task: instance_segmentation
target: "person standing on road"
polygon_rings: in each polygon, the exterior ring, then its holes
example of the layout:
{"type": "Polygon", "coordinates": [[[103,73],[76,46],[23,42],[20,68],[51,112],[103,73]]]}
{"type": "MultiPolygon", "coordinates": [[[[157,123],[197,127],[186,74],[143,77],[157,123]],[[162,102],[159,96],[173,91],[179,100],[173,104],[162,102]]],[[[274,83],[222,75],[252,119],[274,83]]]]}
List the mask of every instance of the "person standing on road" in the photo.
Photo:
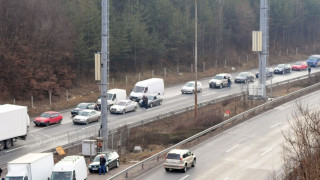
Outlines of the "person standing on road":
{"type": "Polygon", "coordinates": [[[308,67],[308,75],[310,76],[311,71],[311,67],[309,65],[308,67]]]}
{"type": "Polygon", "coordinates": [[[103,171],[103,175],[105,175],[106,171],[106,167],[105,166],[106,160],[104,156],[102,155],[101,154],[100,161],[100,166],[99,171],[99,175],[101,175],[101,171],[103,171]]]}
{"type": "Polygon", "coordinates": [[[142,99],[144,101],[142,103],[144,108],[147,109],[148,107],[148,98],[145,94],[142,99]]]}
{"type": "Polygon", "coordinates": [[[228,88],[231,88],[231,81],[229,76],[228,79],[228,88]]]}

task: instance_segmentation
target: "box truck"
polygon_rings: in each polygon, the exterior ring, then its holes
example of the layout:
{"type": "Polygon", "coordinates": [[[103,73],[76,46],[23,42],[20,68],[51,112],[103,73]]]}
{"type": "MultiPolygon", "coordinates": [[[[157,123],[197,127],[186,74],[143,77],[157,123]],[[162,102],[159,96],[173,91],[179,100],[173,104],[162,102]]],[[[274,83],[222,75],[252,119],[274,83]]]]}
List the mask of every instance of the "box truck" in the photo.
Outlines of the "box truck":
{"type": "Polygon", "coordinates": [[[67,156],[65,157],[56,164],[55,165],[52,171],[51,180],[83,180],[87,179],[87,172],[85,160],[83,156],[79,156],[73,155],[75,156],[67,156]]]}
{"type": "Polygon", "coordinates": [[[13,105],[9,104],[0,105],[0,151],[4,149],[4,148],[8,149],[13,146],[13,141],[19,138],[25,140],[27,135],[28,128],[30,124],[30,120],[27,111],[27,107],[25,106],[13,105]]]}
{"type": "Polygon", "coordinates": [[[157,78],[152,78],[150,79],[149,79],[137,82],[134,87],[131,93],[130,94],[130,98],[132,101],[136,101],[138,102],[142,99],[143,95],[148,93],[152,94],[163,95],[164,93],[164,83],[163,79],[157,78]]]}
{"type": "Polygon", "coordinates": [[[8,162],[7,166],[8,172],[6,176],[6,180],[46,180],[50,177],[52,170],[54,166],[53,154],[51,153],[29,153],[12,161],[8,162]]]}
{"type": "MultiPolygon", "coordinates": [[[[122,89],[111,89],[107,91],[107,109],[108,109],[113,105],[122,100],[126,100],[127,96],[126,90],[122,89]]],[[[97,101],[97,106],[98,104],[99,109],[101,109],[101,100],[100,97],[97,101]]]]}

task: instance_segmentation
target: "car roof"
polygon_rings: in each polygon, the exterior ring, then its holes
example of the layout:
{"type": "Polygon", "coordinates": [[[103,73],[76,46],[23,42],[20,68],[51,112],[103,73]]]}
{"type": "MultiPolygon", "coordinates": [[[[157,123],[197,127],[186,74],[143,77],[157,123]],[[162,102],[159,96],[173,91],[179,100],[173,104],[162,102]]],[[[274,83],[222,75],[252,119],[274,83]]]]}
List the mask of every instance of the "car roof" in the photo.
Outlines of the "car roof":
{"type": "Polygon", "coordinates": [[[90,112],[95,111],[97,110],[90,109],[86,109],[81,112],[90,112]]]}
{"type": "Polygon", "coordinates": [[[216,75],[217,76],[222,76],[229,75],[231,74],[225,73],[221,73],[216,75]]]}
{"type": "Polygon", "coordinates": [[[132,100],[121,100],[118,102],[130,102],[132,100]]]}
{"type": "Polygon", "coordinates": [[[318,57],[319,59],[320,55],[312,55],[309,57],[318,57]]]}
{"type": "Polygon", "coordinates": [[[178,154],[183,154],[189,152],[189,150],[187,149],[173,149],[167,153],[171,153],[178,154]]]}

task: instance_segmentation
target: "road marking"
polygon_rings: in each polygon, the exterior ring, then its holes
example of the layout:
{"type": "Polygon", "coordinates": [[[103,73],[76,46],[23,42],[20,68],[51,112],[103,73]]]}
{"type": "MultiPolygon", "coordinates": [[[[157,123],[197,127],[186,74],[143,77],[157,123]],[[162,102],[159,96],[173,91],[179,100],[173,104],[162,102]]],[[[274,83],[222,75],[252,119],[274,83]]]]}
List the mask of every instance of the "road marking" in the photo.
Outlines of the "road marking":
{"type": "Polygon", "coordinates": [[[260,156],[263,156],[272,150],[274,148],[269,148],[269,149],[262,153],[260,156]]]}
{"type": "Polygon", "coordinates": [[[149,108],[145,110],[148,111],[158,109],[162,107],[163,106],[160,106],[156,107],[152,107],[151,109],[149,108]]]}
{"type": "Polygon", "coordinates": [[[204,94],[201,96],[206,96],[211,95],[216,93],[217,92],[213,92],[211,93],[204,94]]]}
{"type": "Polygon", "coordinates": [[[227,150],[226,152],[230,152],[231,151],[239,146],[239,144],[238,144],[233,147],[227,150]]]}
{"type": "Polygon", "coordinates": [[[27,146],[28,145],[23,145],[25,146],[22,146],[18,148],[12,149],[4,152],[6,153],[10,152],[23,148],[27,146]]]}
{"type": "Polygon", "coordinates": [[[227,177],[223,180],[228,180],[230,178],[228,177],[227,177]]]}
{"type": "Polygon", "coordinates": [[[314,108],[318,106],[319,105],[317,105],[310,107],[309,110],[314,108]]]}
{"type": "Polygon", "coordinates": [[[183,180],[187,178],[188,177],[190,176],[188,175],[186,175],[186,176],[180,179],[181,180],[183,180]]]}
{"type": "Polygon", "coordinates": [[[270,127],[271,128],[273,128],[281,124],[283,122],[280,122],[270,127]]]}

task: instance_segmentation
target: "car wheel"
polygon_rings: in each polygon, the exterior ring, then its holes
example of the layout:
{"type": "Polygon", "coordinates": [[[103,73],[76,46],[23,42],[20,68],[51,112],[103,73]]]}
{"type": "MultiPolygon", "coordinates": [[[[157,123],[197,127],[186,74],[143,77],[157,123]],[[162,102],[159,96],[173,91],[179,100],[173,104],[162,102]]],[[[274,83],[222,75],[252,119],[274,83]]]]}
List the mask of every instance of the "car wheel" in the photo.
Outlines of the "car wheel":
{"type": "Polygon", "coordinates": [[[165,171],[169,171],[169,168],[165,168],[165,171]]]}
{"type": "Polygon", "coordinates": [[[209,88],[213,88],[213,87],[210,83],[209,88]]]}
{"type": "Polygon", "coordinates": [[[221,83],[219,87],[221,90],[223,88],[223,84],[221,83]]]}
{"type": "Polygon", "coordinates": [[[162,105],[162,101],[159,101],[159,105],[162,105]]]}
{"type": "Polygon", "coordinates": [[[89,120],[86,120],[85,124],[88,125],[89,124],[89,120]]]}
{"type": "Polygon", "coordinates": [[[153,107],[153,103],[151,103],[150,106],[151,109],[153,107]]]}
{"type": "Polygon", "coordinates": [[[106,171],[104,172],[108,173],[109,172],[109,168],[110,167],[106,166],[106,171]]]}
{"type": "Polygon", "coordinates": [[[133,111],[136,111],[137,109],[137,107],[135,106],[133,111]]]}
{"type": "Polygon", "coordinates": [[[198,91],[201,93],[202,92],[202,88],[198,91]]]}
{"type": "Polygon", "coordinates": [[[186,173],[187,171],[187,165],[186,163],[183,169],[183,173],[186,173]]]}
{"type": "Polygon", "coordinates": [[[62,120],[61,118],[58,122],[58,124],[61,124],[62,120]]]}
{"type": "Polygon", "coordinates": [[[0,141],[0,151],[2,151],[3,150],[5,145],[4,146],[4,141],[0,141]]]}
{"type": "Polygon", "coordinates": [[[122,114],[125,114],[126,112],[125,108],[122,112],[122,114]]]}
{"type": "Polygon", "coordinates": [[[195,167],[196,163],[196,159],[194,159],[191,166],[194,167],[195,167]]]}
{"type": "Polygon", "coordinates": [[[116,168],[118,168],[120,164],[119,165],[119,161],[117,161],[116,166],[116,168]]]}
{"type": "Polygon", "coordinates": [[[48,121],[45,125],[45,126],[49,126],[49,122],[48,121]]]}
{"type": "Polygon", "coordinates": [[[283,69],[282,74],[285,74],[285,71],[283,69]]]}
{"type": "Polygon", "coordinates": [[[247,80],[245,80],[244,82],[246,85],[247,81],[247,80]]]}
{"type": "Polygon", "coordinates": [[[93,171],[91,170],[88,171],[91,173],[93,173],[93,171]]]}
{"type": "Polygon", "coordinates": [[[11,148],[12,144],[12,141],[10,140],[6,140],[5,143],[5,148],[7,149],[11,148]]]}

